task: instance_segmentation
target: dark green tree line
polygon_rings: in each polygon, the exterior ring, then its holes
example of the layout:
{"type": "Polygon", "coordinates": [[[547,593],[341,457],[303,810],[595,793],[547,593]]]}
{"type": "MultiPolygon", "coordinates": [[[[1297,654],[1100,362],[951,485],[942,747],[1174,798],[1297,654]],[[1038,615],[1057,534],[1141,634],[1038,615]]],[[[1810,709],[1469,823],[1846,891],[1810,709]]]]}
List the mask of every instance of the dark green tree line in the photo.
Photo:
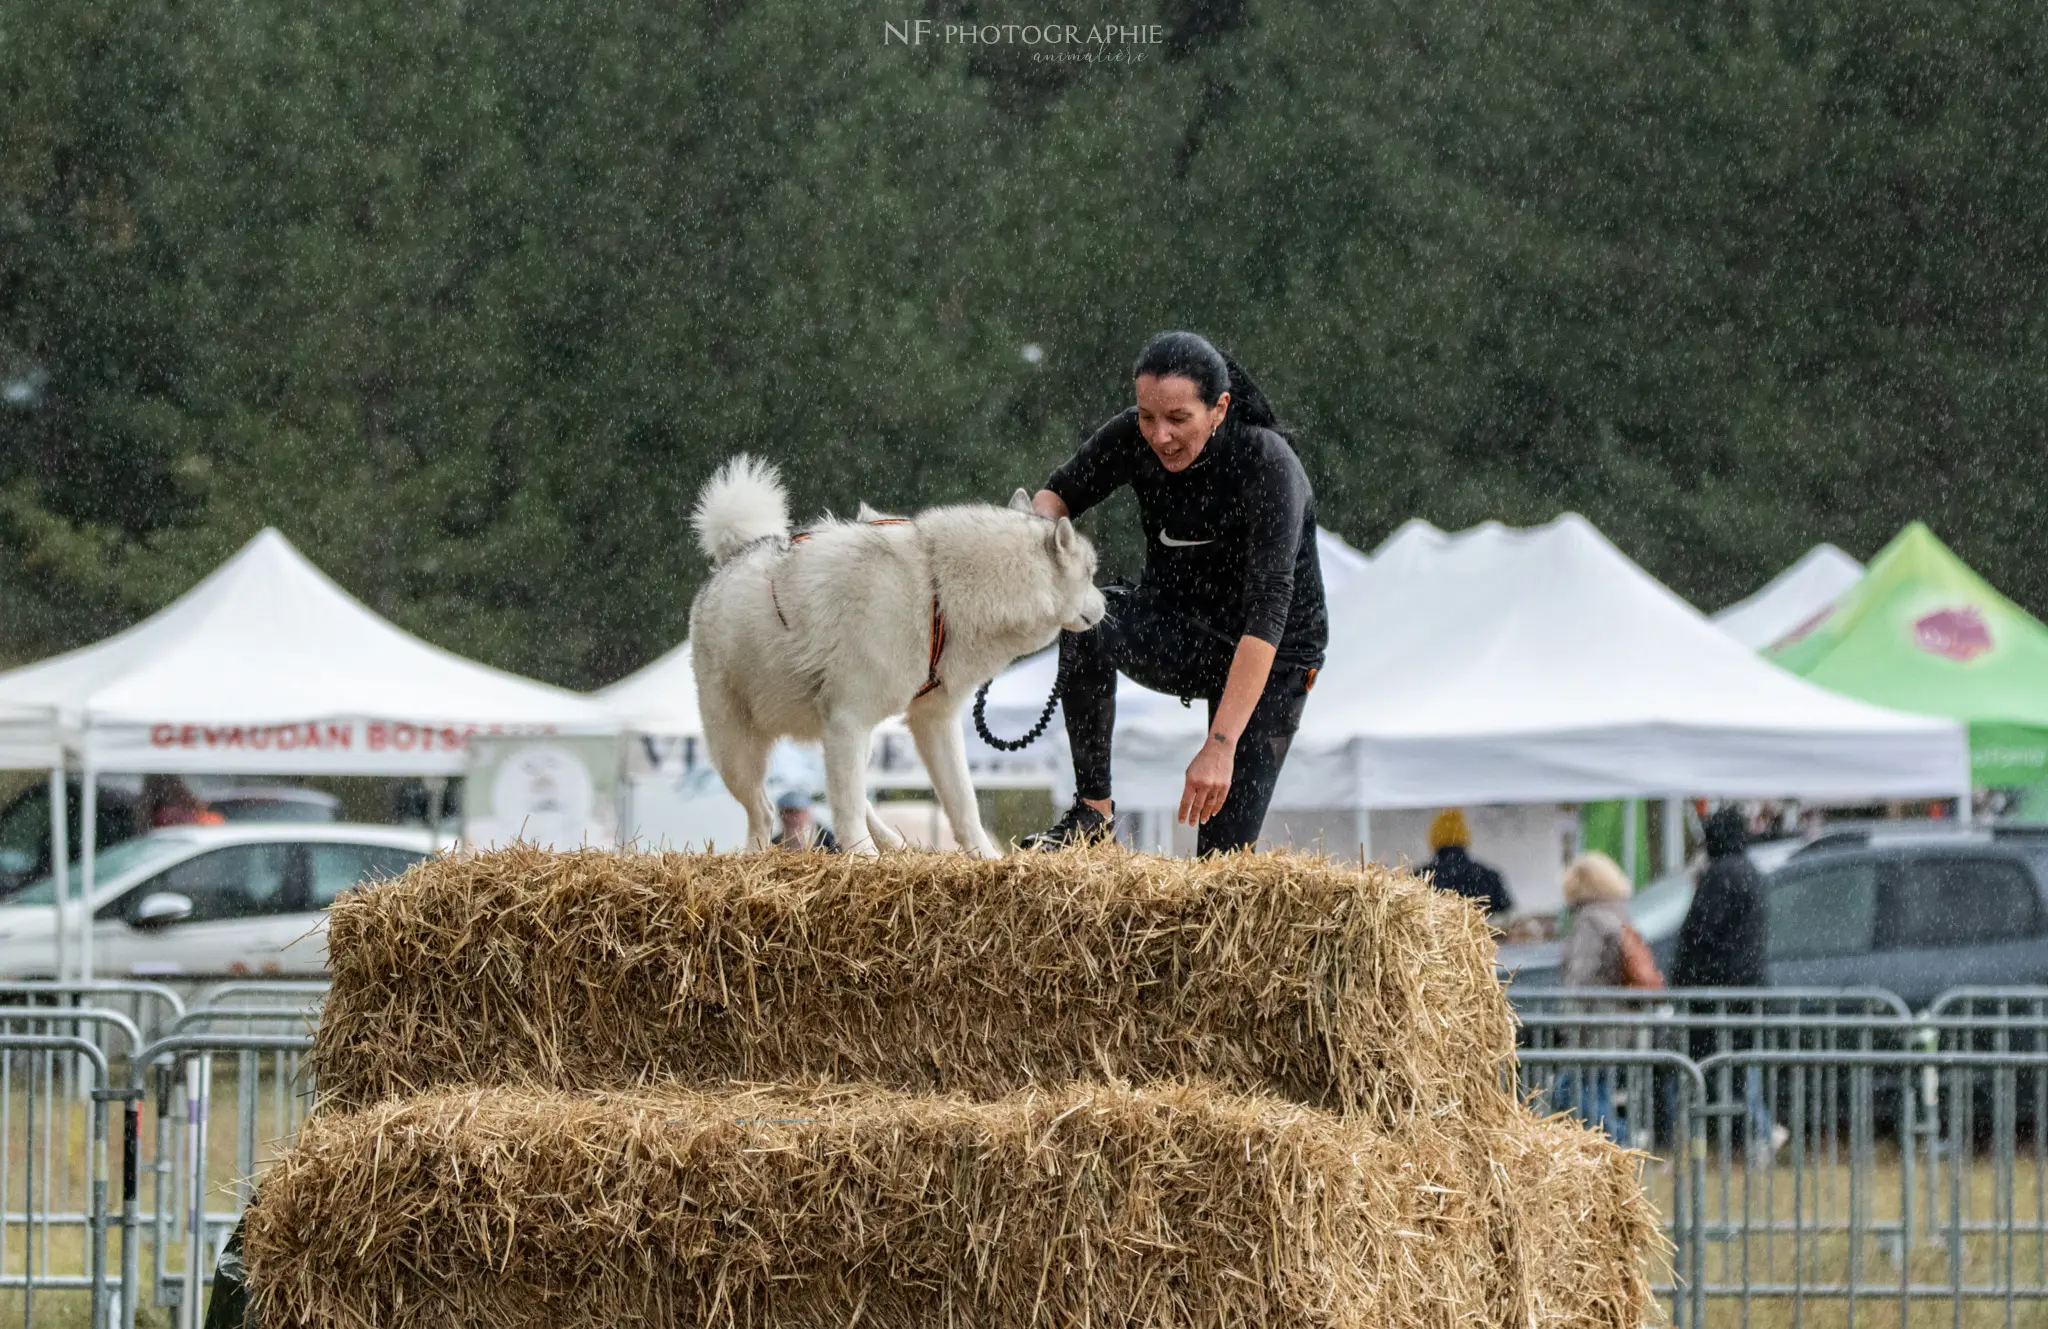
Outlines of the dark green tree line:
{"type": "MultiPolygon", "coordinates": [[[[702,563],[687,539],[687,507],[716,462],[745,448],[784,464],[802,510],[992,498],[1033,483],[1128,392],[1124,373],[1143,336],[1168,325],[1201,328],[1241,355],[1296,424],[1328,526],[1368,546],[1410,515],[1453,526],[1582,511],[1677,591],[1708,607],[1733,599],[1822,538],[1866,555],[1916,515],[2022,603],[2048,610],[2048,545],[2032,508],[2048,477],[2042,344],[2044,35],[2019,5],[1713,2],[1280,5],[1249,0],[1144,0],[1132,10],[958,3],[827,11],[778,0],[308,4],[82,3],[0,17],[0,660],[87,642],[160,605],[269,523],[377,609],[449,648],[577,687],[613,679],[679,640],[702,563]],[[1162,24],[1168,39],[1136,64],[1051,64],[1029,48],[885,44],[884,22],[915,18],[1162,24]]],[[[1096,523],[1128,565],[1129,522],[1096,523]]]]}

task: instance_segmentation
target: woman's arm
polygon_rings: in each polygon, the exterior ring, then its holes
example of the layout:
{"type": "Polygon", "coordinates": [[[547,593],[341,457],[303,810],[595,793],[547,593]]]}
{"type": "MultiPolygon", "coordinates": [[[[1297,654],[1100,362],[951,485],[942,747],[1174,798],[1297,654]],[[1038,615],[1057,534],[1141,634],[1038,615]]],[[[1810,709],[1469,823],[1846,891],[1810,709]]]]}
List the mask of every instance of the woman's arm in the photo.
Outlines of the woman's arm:
{"type": "Polygon", "coordinates": [[[1033,509],[1042,516],[1077,518],[1129,481],[1138,455],[1147,449],[1137,428],[1135,408],[1130,408],[1101,425],[1069,460],[1056,469],[1033,501],[1033,509]],[[1047,502],[1058,504],[1056,512],[1047,502]]]}
{"type": "Polygon", "coordinates": [[[1220,811],[1231,785],[1237,744],[1265,687],[1276,655],[1276,645],[1248,634],[1239,639],[1226,680],[1226,686],[1212,718],[1209,733],[1188,771],[1178,818],[1183,825],[1199,825],[1220,811]]]}
{"type": "Polygon", "coordinates": [[[1306,473],[1293,453],[1282,444],[1269,449],[1250,482],[1252,489],[1246,496],[1250,522],[1247,536],[1244,633],[1278,644],[1285,631],[1294,600],[1294,570],[1304,538],[1314,538],[1304,530],[1311,493],[1306,473]]]}

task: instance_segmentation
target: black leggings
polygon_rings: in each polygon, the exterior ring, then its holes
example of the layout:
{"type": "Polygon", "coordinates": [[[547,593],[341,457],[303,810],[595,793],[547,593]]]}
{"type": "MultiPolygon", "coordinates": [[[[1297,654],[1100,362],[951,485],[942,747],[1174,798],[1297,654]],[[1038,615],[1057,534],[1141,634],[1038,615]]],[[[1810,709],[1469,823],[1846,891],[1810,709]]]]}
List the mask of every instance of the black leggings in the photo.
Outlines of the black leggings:
{"type": "MultiPolygon", "coordinates": [[[[1059,645],[1063,711],[1075,770],[1077,796],[1087,799],[1109,799],[1116,682],[1119,672],[1146,688],[1185,699],[1203,698],[1212,723],[1238,641],[1163,602],[1145,587],[1104,587],[1109,612],[1095,628],[1083,633],[1062,632],[1059,645]]],[[[1281,769],[1298,726],[1313,673],[1310,669],[1277,661],[1238,743],[1230,788],[1220,811],[1198,827],[1197,852],[1207,854],[1251,846],[1257,841],[1281,769]]]]}

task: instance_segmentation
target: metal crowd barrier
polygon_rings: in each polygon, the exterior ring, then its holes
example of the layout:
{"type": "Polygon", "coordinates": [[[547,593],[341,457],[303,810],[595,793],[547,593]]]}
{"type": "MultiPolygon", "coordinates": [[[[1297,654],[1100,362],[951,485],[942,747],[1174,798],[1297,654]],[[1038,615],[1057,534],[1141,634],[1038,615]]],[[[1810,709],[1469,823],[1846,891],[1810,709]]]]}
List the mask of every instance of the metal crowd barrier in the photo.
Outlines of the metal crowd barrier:
{"type": "Polygon", "coordinates": [[[317,1010],[332,987],[328,980],[237,980],[208,985],[197,990],[187,1004],[189,1009],[235,1006],[244,1008],[273,1007],[303,1011],[317,1010]]]}
{"type": "MultiPolygon", "coordinates": [[[[200,1329],[207,1289],[226,1240],[248,1203],[267,1150],[289,1143],[312,1106],[314,1087],[306,1059],[312,1040],[304,1034],[225,1034],[205,1032],[174,1034],[145,1047],[131,1063],[132,1087],[139,1095],[154,1078],[157,1103],[151,1210],[147,1219],[153,1253],[150,1287],[156,1305],[174,1307],[179,1329],[200,1329]],[[231,1166],[223,1168],[210,1143],[223,1080],[233,1082],[235,1148],[231,1166]],[[208,1209],[210,1197],[231,1196],[232,1209],[208,1209]],[[171,1266],[174,1248],[181,1253],[176,1270],[171,1266]]],[[[135,1309],[142,1297],[141,1245],[144,1220],[140,1185],[129,1185],[123,1193],[123,1329],[133,1329],[135,1309]]],[[[124,1154],[139,1157],[142,1125],[139,1097],[124,1124],[124,1154]]]]}
{"type": "Polygon", "coordinates": [[[1549,990],[1522,1006],[1523,1083],[1552,1107],[1573,1112],[1659,1160],[1643,1174],[1677,1250],[1672,1281],[1658,1285],[1681,1322],[1777,1325],[1891,1323],[2048,1324],[2048,1145],[2042,1122],[2048,1096],[2048,989],[1978,989],[1949,992],[1916,1017],[1888,994],[1752,992],[1621,993],[1549,990]],[[1653,1062],[1661,1054],[1696,1067],[1697,1087],[1653,1062]]]}
{"type": "Polygon", "coordinates": [[[1941,1051],[1751,1051],[1717,1055],[1700,1066],[1710,1085],[1721,1071],[1757,1073],[1765,1086],[1760,1100],[1733,1101],[1709,1142],[1708,1215],[1698,1235],[1709,1247],[1701,1293],[1739,1306],[1741,1324],[1751,1324],[1762,1302],[1771,1321],[1802,1322],[1827,1303],[1852,1325],[1860,1312],[1907,1324],[1918,1306],[1946,1300],[1954,1324],[1976,1308],[2005,1324],[2042,1322],[2048,1309],[2048,1164],[2042,1153],[2040,1088],[2048,1074],[2048,1053],[1941,1051]]]}
{"type": "Polygon", "coordinates": [[[103,1329],[118,1296],[118,1283],[108,1276],[108,1106],[127,1099],[127,1091],[109,1088],[107,1060],[92,1040],[80,1036],[23,1033],[0,1029],[0,1290],[17,1297],[23,1325],[35,1324],[37,1297],[85,1298],[88,1326],[103,1329]]]}
{"type": "Polygon", "coordinates": [[[1516,992],[1510,983],[1513,1005],[1523,1015],[1579,1006],[1589,1002],[1624,1011],[1683,1001],[1707,1014],[1725,1015],[1742,1013],[1780,1017],[1804,1015],[1892,1015],[1904,1021],[1914,1014],[1904,1002],[1892,992],[1877,988],[1696,988],[1677,990],[1626,988],[1548,987],[1516,992]]]}
{"type": "MultiPolygon", "coordinates": [[[[87,983],[26,980],[0,982],[0,1012],[32,1011],[53,1014],[58,1011],[85,1009],[120,1012],[144,1039],[155,1037],[160,1030],[183,1014],[186,1004],[175,990],[161,983],[127,980],[99,980],[87,983]]],[[[132,1042],[119,1051],[123,1056],[133,1052],[136,1045],[132,1042]]],[[[102,1048],[111,1058],[114,1050],[102,1048]]]]}
{"type": "Polygon", "coordinates": [[[1938,996],[1928,1009],[1929,1016],[1970,1016],[1980,1014],[2011,1018],[2026,1018],[2048,1020],[2048,987],[2038,986],[2010,987],[1966,986],[1947,990],[1938,996]]]}
{"type": "Polygon", "coordinates": [[[234,984],[204,995],[189,1012],[177,991],[163,984],[108,981],[90,984],[0,982],[0,1323],[20,1315],[21,1324],[82,1323],[100,1329],[133,1325],[144,1297],[176,1308],[177,1323],[198,1326],[213,1265],[270,1150],[294,1136],[310,1105],[310,1075],[302,1065],[323,984],[234,984]],[[118,1267],[109,1272],[109,1235],[116,1222],[108,1191],[118,1183],[121,1236],[118,1267]],[[121,1103],[119,1173],[110,1167],[108,1105],[121,1103]],[[153,1143],[143,1120],[144,1090],[154,1085],[157,1108],[153,1143]],[[145,1259],[155,1278],[143,1280],[145,1259]]]}

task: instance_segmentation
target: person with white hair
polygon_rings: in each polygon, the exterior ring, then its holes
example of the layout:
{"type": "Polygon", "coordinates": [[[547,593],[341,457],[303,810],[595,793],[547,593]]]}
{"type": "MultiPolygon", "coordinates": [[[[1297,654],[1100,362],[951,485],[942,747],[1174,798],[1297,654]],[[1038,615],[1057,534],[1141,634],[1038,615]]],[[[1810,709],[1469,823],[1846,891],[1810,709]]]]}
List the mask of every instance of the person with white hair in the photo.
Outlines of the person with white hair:
{"type": "MultiPolygon", "coordinates": [[[[1663,986],[1643,940],[1632,927],[1627,907],[1634,891],[1626,874],[1607,854],[1595,851],[1580,854],[1568,867],[1563,884],[1564,898],[1572,913],[1562,957],[1561,982],[1566,987],[1605,989],[1663,986]]],[[[1561,1071],[1553,1090],[1554,1103],[1599,1126],[1619,1144],[1628,1144],[1629,1128],[1614,1110],[1615,1067],[1600,1062],[1598,1054],[1616,1043],[1615,1030],[1583,1030],[1574,1044],[1592,1054],[1585,1066],[1561,1071]]],[[[1612,1002],[1584,1003],[1585,1014],[1614,1010],[1612,1002]]]]}
{"type": "Polygon", "coordinates": [[[1571,927],[1563,948],[1561,981],[1564,986],[1611,988],[1629,986],[1624,970],[1623,937],[1630,928],[1628,904],[1633,892],[1627,876],[1611,857],[1596,850],[1579,855],[1568,868],[1562,885],[1565,902],[1572,911],[1571,927]]]}

